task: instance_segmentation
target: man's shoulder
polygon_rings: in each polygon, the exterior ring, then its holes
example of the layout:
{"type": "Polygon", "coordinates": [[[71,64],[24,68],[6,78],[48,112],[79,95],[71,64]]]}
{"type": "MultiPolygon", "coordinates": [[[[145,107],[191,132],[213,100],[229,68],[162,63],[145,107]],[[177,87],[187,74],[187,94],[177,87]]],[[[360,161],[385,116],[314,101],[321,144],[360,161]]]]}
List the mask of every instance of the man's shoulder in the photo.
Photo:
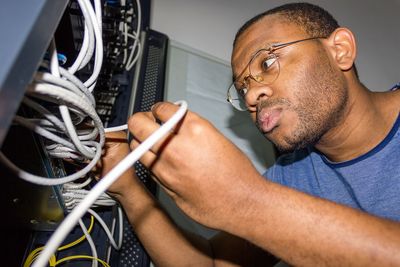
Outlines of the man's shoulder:
{"type": "Polygon", "coordinates": [[[397,90],[390,91],[389,94],[391,95],[391,99],[392,98],[394,103],[397,104],[397,105],[399,108],[400,111],[400,89],[395,89],[397,90]]]}
{"type": "Polygon", "coordinates": [[[400,112],[400,89],[397,90],[392,92],[394,96],[395,102],[395,103],[397,107],[398,112],[400,112]]]}
{"type": "Polygon", "coordinates": [[[309,163],[313,160],[311,159],[313,152],[311,148],[305,148],[303,149],[297,150],[293,152],[284,154],[279,156],[276,161],[274,165],[267,169],[264,175],[270,178],[277,177],[281,177],[285,176],[287,178],[289,174],[293,172],[299,174],[298,171],[303,172],[308,172],[309,168],[312,164],[309,163]]]}
{"type": "Polygon", "coordinates": [[[400,89],[396,89],[398,90],[394,90],[383,92],[374,92],[376,106],[378,107],[385,116],[390,116],[389,119],[393,119],[397,118],[397,117],[400,112],[400,89]]]}

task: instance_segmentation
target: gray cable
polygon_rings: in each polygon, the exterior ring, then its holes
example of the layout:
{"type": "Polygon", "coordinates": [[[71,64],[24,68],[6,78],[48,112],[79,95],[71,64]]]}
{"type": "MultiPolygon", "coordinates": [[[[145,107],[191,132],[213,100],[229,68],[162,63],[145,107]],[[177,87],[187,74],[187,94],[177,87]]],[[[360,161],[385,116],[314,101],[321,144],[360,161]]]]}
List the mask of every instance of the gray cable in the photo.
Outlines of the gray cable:
{"type": "Polygon", "coordinates": [[[86,130],[77,130],[79,137],[80,140],[95,140],[99,133],[97,128],[93,128],[90,132],[85,129],[86,130]]]}
{"type": "Polygon", "coordinates": [[[18,124],[27,128],[44,137],[45,138],[50,140],[58,144],[61,144],[69,148],[74,149],[74,145],[70,142],[58,136],[39,126],[32,123],[23,117],[17,115],[14,117],[14,121],[18,124]]]}
{"type": "Polygon", "coordinates": [[[83,146],[81,142],[78,137],[76,130],[72,122],[69,112],[68,107],[64,105],[60,105],[59,108],[62,117],[66,127],[67,131],[66,131],[68,135],[72,142],[75,146],[78,151],[87,158],[91,159],[94,157],[94,153],[83,146]]]}
{"type": "Polygon", "coordinates": [[[27,97],[24,97],[22,101],[25,104],[42,115],[44,117],[53,125],[57,127],[60,130],[64,132],[66,129],[64,124],[54,115],[48,110],[36,102],[32,100],[27,97]]]}
{"type": "Polygon", "coordinates": [[[92,261],[92,267],[98,267],[98,262],[97,260],[98,256],[97,252],[96,247],[92,238],[88,232],[88,231],[82,220],[83,219],[79,219],[79,223],[86,238],[86,239],[88,242],[91,249],[93,258],[92,261]]]}
{"type": "MultiPolygon", "coordinates": [[[[83,86],[83,87],[87,89],[82,90],[82,87],[78,87],[76,84],[71,81],[68,80],[68,78],[65,79],[57,77],[49,73],[43,72],[37,72],[35,76],[35,80],[38,82],[42,82],[49,83],[51,84],[60,86],[73,92],[83,98],[88,98],[89,102],[92,103],[92,98],[94,102],[94,100],[93,95],[89,92],[87,88],[83,86]]],[[[62,75],[61,70],[60,73],[62,75]]],[[[72,76],[74,75],[69,74],[72,76]]]]}
{"type": "Polygon", "coordinates": [[[84,83],[77,78],[77,77],[70,73],[64,68],[63,67],[59,67],[60,72],[61,76],[65,78],[71,82],[81,90],[88,98],[94,107],[95,107],[95,101],[94,97],[87,87],[83,84],[84,83]]]}

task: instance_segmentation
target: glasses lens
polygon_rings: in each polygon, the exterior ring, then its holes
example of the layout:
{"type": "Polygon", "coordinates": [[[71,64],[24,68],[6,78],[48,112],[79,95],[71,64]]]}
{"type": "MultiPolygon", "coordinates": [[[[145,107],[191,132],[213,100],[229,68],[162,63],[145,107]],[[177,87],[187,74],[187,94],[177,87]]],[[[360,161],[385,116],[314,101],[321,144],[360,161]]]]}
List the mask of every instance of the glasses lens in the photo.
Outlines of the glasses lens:
{"type": "Polygon", "coordinates": [[[252,75],[257,82],[267,85],[273,83],[277,78],[279,76],[280,68],[278,59],[275,54],[272,53],[267,50],[260,50],[253,58],[249,65],[250,74],[252,75]]]}
{"type": "Polygon", "coordinates": [[[244,97],[237,89],[233,83],[228,90],[228,100],[233,106],[235,108],[238,110],[242,111],[246,111],[247,109],[247,108],[244,97]]]}

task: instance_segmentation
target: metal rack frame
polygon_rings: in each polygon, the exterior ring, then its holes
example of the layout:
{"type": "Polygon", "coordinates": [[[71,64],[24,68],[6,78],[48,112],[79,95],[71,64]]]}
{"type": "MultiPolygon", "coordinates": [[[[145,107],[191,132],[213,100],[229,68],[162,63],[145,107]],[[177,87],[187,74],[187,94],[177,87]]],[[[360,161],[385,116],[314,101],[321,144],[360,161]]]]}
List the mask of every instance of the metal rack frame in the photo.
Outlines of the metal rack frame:
{"type": "Polygon", "coordinates": [[[0,43],[0,145],[1,146],[10,126],[12,119],[18,108],[25,91],[27,85],[31,80],[46,50],[67,5],[68,0],[21,0],[17,1],[9,1],[0,8],[0,32],[4,39],[0,43]]]}

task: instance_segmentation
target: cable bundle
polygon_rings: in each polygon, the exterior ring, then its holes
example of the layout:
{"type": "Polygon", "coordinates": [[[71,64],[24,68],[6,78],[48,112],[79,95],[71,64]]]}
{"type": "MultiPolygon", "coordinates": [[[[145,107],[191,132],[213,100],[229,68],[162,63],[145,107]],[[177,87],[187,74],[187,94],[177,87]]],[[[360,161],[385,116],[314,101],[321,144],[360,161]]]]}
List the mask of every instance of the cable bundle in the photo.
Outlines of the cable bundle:
{"type": "Polygon", "coordinates": [[[23,179],[30,182],[43,185],[58,185],[73,181],[84,176],[91,171],[101,156],[101,150],[105,141],[105,133],[103,124],[95,110],[95,100],[91,92],[95,86],[102,65],[103,57],[101,6],[100,0],[94,0],[94,9],[89,0],[77,0],[84,19],[84,37],[81,48],[77,57],[69,69],[65,69],[59,65],[55,41],[52,40],[49,50],[50,59],[42,62],[41,67],[34,77],[33,81],[28,87],[23,103],[36,112],[38,116],[34,119],[16,116],[13,122],[30,129],[45,138],[45,148],[49,157],[65,159],[83,163],[90,162],[83,169],[65,177],[53,179],[36,176],[21,170],[13,164],[1,153],[0,159],[23,179]],[[85,67],[91,62],[94,54],[93,71],[88,79],[83,82],[74,73],[85,67]]]}
{"type": "MultiPolygon", "coordinates": [[[[74,183],[68,183],[64,184],[61,192],[64,200],[65,207],[70,211],[78,205],[88,194],[91,190],[84,189],[91,181],[91,179],[87,179],[84,183],[80,184],[74,183]]],[[[91,208],[109,206],[113,206],[117,204],[117,202],[105,193],[104,193],[99,196],[99,198],[92,204],[91,208]]]]}
{"type": "MultiPolygon", "coordinates": [[[[141,27],[141,10],[140,1],[136,0],[137,14],[137,22],[136,31],[133,30],[131,26],[133,19],[134,12],[133,11],[133,7],[125,11],[123,15],[125,19],[121,21],[119,26],[120,30],[123,34],[123,42],[122,46],[124,47],[123,52],[123,56],[122,63],[127,71],[131,70],[139,58],[141,51],[140,35],[141,27]]],[[[121,6],[126,6],[126,0],[121,0],[121,6]]]]}

